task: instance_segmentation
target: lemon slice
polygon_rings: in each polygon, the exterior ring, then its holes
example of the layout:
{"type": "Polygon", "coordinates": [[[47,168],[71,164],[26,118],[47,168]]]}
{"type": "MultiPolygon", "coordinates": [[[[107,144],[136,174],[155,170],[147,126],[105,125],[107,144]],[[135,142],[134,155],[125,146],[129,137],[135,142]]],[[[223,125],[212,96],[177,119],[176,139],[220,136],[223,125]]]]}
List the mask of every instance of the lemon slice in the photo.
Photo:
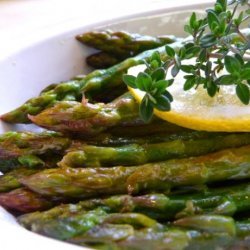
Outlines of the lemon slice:
{"type": "MultiPolygon", "coordinates": [[[[157,110],[154,110],[154,114],[159,117],[170,122],[178,125],[184,127],[197,130],[212,131],[239,132],[250,132],[250,106],[242,104],[236,95],[234,85],[221,86],[219,92],[213,97],[208,96],[206,90],[201,85],[197,89],[193,89],[186,91],[183,90],[184,81],[183,74],[180,72],[177,76],[173,85],[168,88],[169,92],[173,95],[174,100],[171,104],[171,111],[165,112],[157,110]]],[[[128,70],[128,74],[137,76],[137,74],[145,69],[145,65],[140,65],[131,68],[128,70]]],[[[130,91],[135,98],[140,102],[145,94],[145,92],[135,89],[129,88],[130,91]]]]}

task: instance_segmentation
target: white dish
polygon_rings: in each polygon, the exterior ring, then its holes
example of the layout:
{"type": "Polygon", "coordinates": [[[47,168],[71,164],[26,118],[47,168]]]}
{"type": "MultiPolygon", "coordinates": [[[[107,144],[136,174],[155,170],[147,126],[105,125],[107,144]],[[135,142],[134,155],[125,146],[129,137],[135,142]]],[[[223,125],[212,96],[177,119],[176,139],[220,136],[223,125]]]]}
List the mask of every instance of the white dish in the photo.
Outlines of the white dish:
{"type": "MultiPolygon", "coordinates": [[[[0,60],[0,98],[1,102],[0,109],[0,114],[4,113],[18,106],[31,97],[39,94],[39,91],[49,84],[69,79],[77,74],[88,73],[88,69],[84,62],[84,57],[94,51],[83,46],[74,39],[75,35],[91,30],[99,28],[108,28],[116,30],[126,30],[132,32],[152,35],[169,34],[180,36],[184,36],[183,26],[191,12],[195,11],[199,12],[209,6],[209,0],[205,3],[199,4],[187,4],[179,7],[162,9],[144,13],[142,12],[136,15],[123,17],[112,21],[112,24],[108,21],[88,25],[80,24],[73,29],[66,30],[62,33],[47,37],[42,37],[40,41],[19,49],[7,57],[0,60]]],[[[60,248],[60,250],[75,249],[80,249],[78,247],[54,240],[37,235],[26,230],[19,226],[10,214],[0,207],[0,248],[4,250],[13,249],[22,246],[27,250],[32,249],[49,249],[60,248]]],[[[0,133],[13,129],[30,130],[31,126],[16,126],[5,124],[0,122],[0,133]]]]}

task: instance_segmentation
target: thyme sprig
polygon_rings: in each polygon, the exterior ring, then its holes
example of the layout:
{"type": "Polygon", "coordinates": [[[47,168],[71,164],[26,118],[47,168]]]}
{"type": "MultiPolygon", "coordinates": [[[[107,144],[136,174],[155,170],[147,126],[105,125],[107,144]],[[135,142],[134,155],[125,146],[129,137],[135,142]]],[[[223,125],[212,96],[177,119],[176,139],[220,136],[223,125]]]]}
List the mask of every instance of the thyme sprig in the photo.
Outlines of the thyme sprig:
{"type": "Polygon", "coordinates": [[[245,35],[241,30],[241,25],[247,21],[250,17],[250,4],[248,0],[234,0],[230,1],[222,0],[217,0],[212,8],[206,10],[206,16],[203,18],[198,18],[195,12],[191,14],[188,24],[184,25],[184,31],[188,33],[192,37],[191,42],[187,42],[179,51],[175,51],[172,47],[167,45],[165,48],[167,59],[163,62],[159,53],[155,52],[149,60],[145,62],[146,68],[144,72],[140,72],[137,77],[129,75],[124,75],[123,79],[126,84],[132,88],[137,88],[146,92],[145,96],[140,104],[140,115],[146,123],[152,118],[154,108],[163,111],[168,111],[171,109],[172,95],[167,89],[173,82],[180,71],[184,72],[184,82],[183,89],[186,91],[192,88],[196,88],[201,84],[206,90],[208,95],[212,97],[219,91],[221,85],[234,85],[236,89],[236,95],[246,106],[250,101],[250,65],[249,58],[250,38],[245,35]],[[172,77],[171,79],[165,79],[169,69],[172,77]],[[196,59],[187,63],[184,60],[192,58],[196,59]],[[222,75],[221,70],[226,69],[227,73],[222,75]],[[239,7],[243,7],[244,10],[239,11],[239,7]]]}

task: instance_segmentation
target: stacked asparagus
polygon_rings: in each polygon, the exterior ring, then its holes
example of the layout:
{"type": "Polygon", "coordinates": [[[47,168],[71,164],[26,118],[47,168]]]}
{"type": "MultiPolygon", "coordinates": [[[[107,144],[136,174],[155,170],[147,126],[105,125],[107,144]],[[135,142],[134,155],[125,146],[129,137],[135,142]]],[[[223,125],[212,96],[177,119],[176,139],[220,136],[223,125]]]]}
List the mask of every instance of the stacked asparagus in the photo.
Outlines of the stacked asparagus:
{"type": "Polygon", "coordinates": [[[112,66],[120,62],[129,57],[134,56],[144,51],[162,46],[166,44],[169,44],[181,39],[177,38],[174,36],[160,36],[156,37],[148,36],[137,34],[133,34],[123,31],[114,32],[111,30],[106,30],[104,31],[94,31],[82,34],[76,37],[78,40],[84,44],[99,50],[99,52],[93,54],[87,57],[86,60],[87,64],[95,68],[107,68],[112,66]]]}
{"type": "Polygon", "coordinates": [[[23,132],[8,132],[0,137],[0,171],[5,174],[0,177],[0,205],[19,215],[17,219],[21,225],[30,230],[50,237],[70,242],[77,245],[90,246],[101,249],[214,249],[214,246],[226,249],[240,246],[245,249],[250,245],[250,222],[249,218],[250,200],[250,133],[213,133],[189,130],[155,118],[147,125],[140,119],[138,105],[131,95],[127,93],[121,79],[122,74],[131,66],[142,63],[155,53],[159,53],[164,61],[164,47],[156,47],[168,43],[173,42],[170,46],[177,50],[184,44],[184,40],[172,37],[156,38],[118,32],[105,31],[87,33],[77,37],[77,39],[102,51],[90,57],[105,66],[110,58],[115,61],[125,60],[105,70],[97,70],[71,81],[50,86],[41,92],[40,96],[29,100],[22,107],[1,116],[2,120],[13,123],[24,123],[31,122],[55,132],[46,131],[41,133],[23,132]],[[115,93],[106,98],[106,93],[111,90],[115,93]],[[108,101],[108,103],[99,103],[100,99],[108,101]],[[127,58],[132,55],[136,57],[127,58]]]}

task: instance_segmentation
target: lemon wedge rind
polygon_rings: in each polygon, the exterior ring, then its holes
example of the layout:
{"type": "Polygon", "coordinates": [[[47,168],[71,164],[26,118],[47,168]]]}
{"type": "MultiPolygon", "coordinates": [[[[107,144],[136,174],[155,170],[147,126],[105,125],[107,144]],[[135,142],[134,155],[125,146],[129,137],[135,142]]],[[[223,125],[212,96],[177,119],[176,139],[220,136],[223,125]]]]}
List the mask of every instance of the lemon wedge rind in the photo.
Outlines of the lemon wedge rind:
{"type": "MultiPolygon", "coordinates": [[[[171,111],[165,112],[157,110],[154,110],[154,114],[160,118],[183,127],[196,130],[230,132],[250,132],[250,106],[242,104],[236,95],[234,85],[221,86],[220,91],[213,97],[208,96],[206,90],[201,85],[196,89],[185,91],[183,89],[184,80],[183,75],[179,73],[173,85],[168,88],[169,92],[173,95],[174,100],[171,104],[171,111]]],[[[136,89],[129,88],[129,90],[139,103],[145,94],[143,91],[136,89]]],[[[145,66],[143,64],[129,69],[128,73],[136,76],[139,72],[144,70],[145,66]]]]}

